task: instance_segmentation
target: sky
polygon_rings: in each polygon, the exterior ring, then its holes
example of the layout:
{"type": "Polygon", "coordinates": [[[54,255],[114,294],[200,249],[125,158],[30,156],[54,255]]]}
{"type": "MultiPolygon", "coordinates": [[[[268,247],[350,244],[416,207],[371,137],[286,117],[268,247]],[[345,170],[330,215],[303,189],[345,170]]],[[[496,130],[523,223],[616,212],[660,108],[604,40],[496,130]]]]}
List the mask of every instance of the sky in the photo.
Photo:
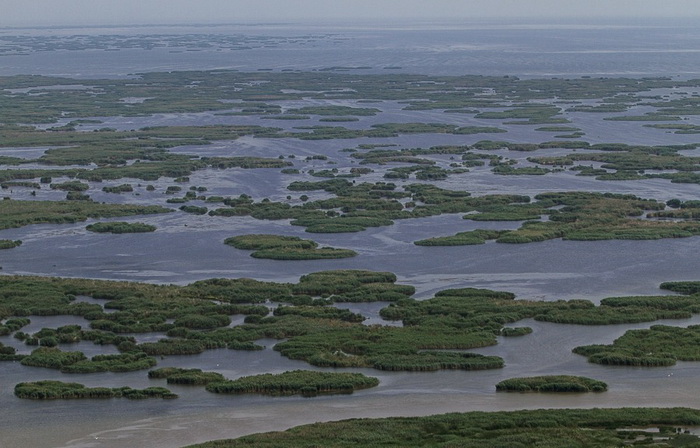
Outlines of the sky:
{"type": "Polygon", "coordinates": [[[700,17],[700,0],[0,0],[0,27],[63,25],[102,25],[157,24],[265,22],[293,22],[323,20],[373,20],[377,21],[500,18],[549,19],[560,17],[588,20],[608,18],[700,17]]]}

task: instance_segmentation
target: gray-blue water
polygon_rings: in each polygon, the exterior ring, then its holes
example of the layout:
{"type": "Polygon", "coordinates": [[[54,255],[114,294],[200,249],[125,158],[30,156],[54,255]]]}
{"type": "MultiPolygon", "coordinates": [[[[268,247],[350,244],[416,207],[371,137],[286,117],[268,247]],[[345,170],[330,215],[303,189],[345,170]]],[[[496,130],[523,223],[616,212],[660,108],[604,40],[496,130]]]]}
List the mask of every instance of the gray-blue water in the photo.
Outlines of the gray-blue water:
{"type": "Polygon", "coordinates": [[[334,67],[370,67],[372,72],[390,73],[399,72],[434,74],[474,74],[536,76],[575,76],[588,75],[611,76],[697,76],[700,72],[697,54],[700,49],[700,29],[696,20],[657,21],[544,23],[540,22],[472,22],[373,24],[322,23],[197,26],[172,26],[59,29],[0,29],[0,41],[6,49],[1,57],[0,74],[47,74],[77,77],[105,76],[112,77],[145,71],[200,70],[225,68],[252,71],[260,69],[289,70],[310,70],[334,67]],[[42,41],[35,43],[36,36],[54,38],[68,39],[68,43],[53,50],[42,41]],[[139,45],[129,40],[135,36],[142,36],[147,42],[139,45]],[[87,38],[96,35],[105,36],[96,41],[87,38]],[[8,44],[6,36],[16,36],[8,44]]]}

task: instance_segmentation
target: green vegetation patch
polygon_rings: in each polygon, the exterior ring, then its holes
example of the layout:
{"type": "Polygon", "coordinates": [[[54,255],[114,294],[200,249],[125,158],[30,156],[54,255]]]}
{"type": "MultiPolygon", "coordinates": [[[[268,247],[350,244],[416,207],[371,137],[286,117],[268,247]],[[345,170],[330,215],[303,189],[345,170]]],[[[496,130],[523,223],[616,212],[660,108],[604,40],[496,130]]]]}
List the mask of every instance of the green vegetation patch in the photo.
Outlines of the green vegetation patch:
{"type": "Polygon", "coordinates": [[[543,126],[545,127],[540,127],[535,129],[536,131],[547,132],[577,132],[581,131],[581,129],[576,127],[566,126],[543,126]]]}
{"type": "Polygon", "coordinates": [[[700,293],[700,281],[680,281],[678,282],[665,282],[660,285],[660,288],[676,292],[683,294],[695,294],[700,293]]]}
{"type": "Polygon", "coordinates": [[[28,356],[22,359],[21,364],[28,366],[50,368],[57,369],[64,373],[94,373],[111,371],[112,372],[122,372],[147,369],[156,365],[155,359],[143,353],[129,353],[109,355],[97,355],[88,360],[82,352],[64,352],[55,347],[38,347],[28,356]]]}
{"type": "Polygon", "coordinates": [[[655,325],[647,330],[629,330],[610,345],[593,345],[576,347],[572,352],[588,357],[589,362],[606,365],[654,367],[675,365],[676,361],[700,361],[700,326],[696,325],[685,328],[660,325],[655,325]]]}
{"type": "MultiPolygon", "coordinates": [[[[695,144],[660,146],[648,146],[604,143],[591,145],[584,142],[574,142],[580,144],[582,148],[596,151],[587,151],[573,152],[564,156],[546,157],[529,157],[528,161],[541,165],[559,167],[569,166],[571,171],[578,171],[578,175],[585,176],[594,176],[599,180],[634,180],[659,178],[667,179],[675,183],[696,183],[700,182],[696,172],[700,170],[700,158],[681,155],[681,151],[694,149],[699,145],[695,144]],[[600,163],[600,168],[580,164],[585,161],[596,162],[600,163]],[[659,173],[647,173],[646,170],[667,171],[659,173]]],[[[556,142],[533,145],[538,149],[543,149],[556,142]]],[[[557,143],[560,147],[572,147],[563,145],[557,143]]]]}
{"type": "Polygon", "coordinates": [[[133,389],[129,387],[112,388],[102,387],[89,388],[79,383],[71,383],[49,380],[44,381],[30,382],[25,382],[17,384],[14,389],[14,393],[18,398],[40,400],[65,399],[90,399],[121,398],[134,399],[157,398],[171,399],[179,397],[166,388],[158,387],[151,387],[144,389],[133,389]]]}
{"type": "Polygon", "coordinates": [[[569,123],[568,120],[560,116],[561,109],[555,106],[543,104],[531,103],[514,108],[499,112],[482,112],[475,115],[475,118],[484,119],[518,119],[518,121],[508,122],[504,124],[550,124],[569,123]]]}
{"type": "Polygon", "coordinates": [[[434,237],[417,241],[414,244],[421,246],[451,246],[472,245],[483,244],[488,240],[492,240],[497,238],[506,231],[497,231],[476,229],[478,230],[457,233],[456,235],[444,237],[434,237]]]}
{"type": "Polygon", "coordinates": [[[232,394],[253,393],[271,395],[288,395],[301,394],[305,396],[313,396],[321,394],[351,393],[356,390],[374,387],[379,384],[379,380],[373,377],[369,377],[359,373],[343,373],[296,370],[277,374],[265,374],[248,376],[233,380],[209,383],[206,387],[207,391],[215,393],[232,394]]]}
{"type": "Polygon", "coordinates": [[[482,328],[459,329],[446,325],[441,327],[436,318],[435,324],[425,323],[402,327],[365,326],[357,324],[319,326],[287,341],[275,345],[274,349],[292,359],[300,359],[320,367],[372,367],[380,370],[429,371],[444,369],[478,370],[503,367],[503,360],[498,357],[466,353],[434,350],[461,350],[495,344],[495,336],[482,328]]]}
{"type": "Polygon", "coordinates": [[[358,254],[350,249],[340,249],[329,247],[323,247],[319,248],[317,243],[311,240],[305,240],[298,237],[263,234],[251,234],[227,238],[224,243],[240,249],[253,250],[252,257],[279,260],[303,260],[326,259],[334,259],[351,257],[358,254]]]}
{"type": "Polygon", "coordinates": [[[185,369],[173,367],[166,367],[147,372],[150,379],[166,379],[168,384],[195,385],[206,385],[213,382],[221,382],[226,380],[221,374],[214,372],[204,372],[200,369],[185,369]]]}
{"type": "MultiPolygon", "coordinates": [[[[306,202],[295,206],[285,203],[266,200],[255,202],[250,197],[229,198],[222,201],[229,208],[219,208],[208,213],[213,216],[251,216],[258,219],[291,219],[291,225],[305,226],[307,232],[325,233],[362,231],[369,227],[391,225],[395,220],[426,217],[450,213],[467,213],[464,218],[478,221],[509,220],[526,221],[521,228],[497,234],[495,240],[504,243],[526,243],[558,238],[578,240],[625,239],[654,239],[687,237],[700,234],[700,227],[693,211],[667,211],[664,203],[629,195],[581,192],[559,192],[538,194],[532,204],[530,197],[518,195],[491,195],[472,197],[469,192],[445,190],[429,184],[409,184],[399,188],[395,183],[383,182],[354,184],[341,177],[316,182],[296,181],[289,184],[288,189],[292,191],[308,191],[321,190],[336,196],[330,198],[306,202]],[[648,218],[665,217],[665,212],[686,220],[639,219],[646,212],[648,218]],[[539,221],[545,215],[548,221],[539,221]]],[[[461,234],[456,239],[474,244],[482,239],[494,239],[480,230],[475,235],[461,234]]],[[[412,167],[401,167],[388,171],[401,177],[404,172],[420,172],[412,167]]],[[[450,171],[439,169],[424,171],[428,177],[435,176],[442,178],[450,171]]],[[[444,242],[454,245],[454,240],[444,242]]]]}
{"type": "MultiPolygon", "coordinates": [[[[26,356],[16,354],[16,349],[11,346],[7,346],[1,343],[0,344],[0,361],[20,361],[26,356]]],[[[0,334],[5,335],[10,333],[7,326],[3,325],[4,326],[0,326],[0,334]]]]}
{"type": "MultiPolygon", "coordinates": [[[[652,125],[643,125],[646,127],[650,127],[660,129],[669,130],[673,130],[677,134],[696,134],[700,133],[700,126],[696,125],[686,124],[654,124],[652,125]]],[[[680,120],[680,117],[676,117],[676,118],[680,120]]]]}
{"type": "Polygon", "coordinates": [[[262,119],[277,120],[307,120],[311,118],[309,115],[287,114],[285,115],[272,115],[261,117],[262,119]]]}
{"type": "MultiPolygon", "coordinates": [[[[473,109],[500,108],[505,112],[494,112],[485,118],[521,118],[537,122],[558,115],[560,109],[537,100],[598,100],[595,110],[621,110],[639,102],[639,98],[629,95],[652,89],[695,86],[697,82],[666,78],[613,78],[521,79],[514,77],[465,75],[436,77],[407,74],[375,75],[343,73],[344,69],[330,69],[321,72],[278,72],[256,71],[248,73],[227,70],[156,73],[141,74],[138,79],[110,80],[103,79],[81,80],[90,89],[60,90],[45,89],[45,86],[76,84],[75,79],[37,76],[11,76],[1,78],[4,88],[30,88],[25,92],[7,92],[0,100],[15,107],[3,107],[0,120],[5,123],[52,123],[65,116],[72,120],[65,126],[49,131],[56,134],[71,132],[87,118],[98,116],[141,116],[159,113],[188,113],[212,111],[228,115],[259,115],[280,114],[281,108],[271,102],[285,100],[302,101],[308,98],[320,101],[339,98],[364,102],[388,100],[406,102],[405,110],[455,110],[473,113],[473,109]],[[127,103],[122,98],[131,97],[146,98],[141,103],[127,103]]],[[[326,115],[375,115],[376,109],[322,104],[285,111],[287,112],[326,115]]],[[[692,98],[662,100],[647,104],[664,114],[692,114],[698,108],[692,98]]],[[[97,134],[116,132],[104,130],[97,134]]]]}
{"type": "Polygon", "coordinates": [[[565,375],[552,375],[546,376],[512,378],[499,382],[496,386],[496,391],[523,392],[602,392],[607,390],[607,384],[603,382],[586,377],[565,375]]]}
{"type": "Polygon", "coordinates": [[[113,186],[109,186],[103,187],[102,191],[109,193],[113,193],[117,194],[122,193],[133,192],[134,190],[132,185],[130,184],[120,184],[122,185],[113,186]]]}
{"type": "Polygon", "coordinates": [[[37,182],[23,181],[10,181],[8,182],[4,182],[0,183],[0,188],[5,189],[9,189],[15,187],[20,187],[36,189],[41,189],[41,185],[37,182]]]}
{"type": "Polygon", "coordinates": [[[209,208],[202,206],[185,205],[180,207],[180,209],[184,212],[193,214],[198,215],[203,215],[207,213],[209,208]]]}
{"type": "Polygon", "coordinates": [[[86,226],[86,230],[98,233],[112,233],[116,234],[129,233],[142,233],[153,232],[157,229],[155,226],[143,223],[115,222],[99,222],[86,226]]]}
{"type": "MultiPolygon", "coordinates": [[[[51,184],[51,188],[77,193],[87,190],[90,186],[80,180],[96,181],[132,178],[147,180],[156,180],[162,177],[185,178],[194,171],[209,168],[282,168],[292,163],[275,158],[247,157],[203,157],[192,155],[170,153],[168,149],[186,145],[205,145],[216,140],[233,140],[243,135],[272,135],[278,132],[278,128],[265,128],[257,126],[217,126],[189,126],[149,127],[136,131],[84,132],[66,129],[59,132],[45,131],[26,126],[0,126],[3,138],[2,146],[55,146],[36,159],[24,160],[20,163],[35,163],[40,165],[77,166],[64,169],[8,169],[0,173],[0,183],[9,186],[10,182],[40,179],[42,183],[51,183],[51,177],[66,176],[75,180],[51,184]]],[[[124,184],[112,187],[103,187],[104,191],[114,193],[129,192],[130,184],[124,184]]]]}
{"type": "Polygon", "coordinates": [[[9,249],[17,247],[21,245],[23,241],[19,240],[12,240],[2,239],[4,240],[0,240],[0,250],[3,249],[9,249]]]}
{"type": "Polygon", "coordinates": [[[683,442],[690,446],[698,442],[698,437],[677,433],[674,427],[697,426],[700,422],[700,411],[686,408],[622,408],[618,409],[564,409],[517,411],[453,413],[423,417],[400,417],[376,419],[364,418],[299,426],[285,431],[251,435],[232,440],[222,440],[192,446],[199,448],[273,447],[278,448],[306,446],[354,447],[361,446],[414,447],[439,446],[457,446],[469,448],[494,448],[538,446],[584,448],[602,448],[631,445],[635,442],[644,442],[645,446],[663,446],[669,443],[683,442]],[[665,440],[656,442],[657,433],[649,433],[640,428],[659,427],[665,440]]]}
{"type": "Polygon", "coordinates": [[[85,191],[89,189],[89,185],[85,183],[78,181],[67,181],[69,182],[57,183],[53,183],[49,185],[51,189],[61,190],[71,192],[80,192],[85,191]]]}
{"type": "MultiPolygon", "coordinates": [[[[512,243],[519,244],[536,242],[559,238],[567,240],[589,241],[619,239],[646,240],[668,238],[679,238],[700,235],[700,225],[694,219],[671,221],[643,220],[638,217],[648,210],[664,210],[665,204],[652,200],[643,199],[630,195],[622,195],[606,193],[567,192],[563,193],[545,193],[535,196],[536,202],[529,204],[511,204],[495,206],[491,205],[476,207],[481,213],[464,215],[465,219],[484,221],[489,220],[527,220],[519,229],[506,231],[491,231],[477,230],[459,233],[453,236],[425,239],[414,244],[428,246],[478,244],[486,240],[493,239],[500,243],[512,243]],[[538,221],[542,214],[549,217],[549,221],[538,221]]],[[[660,213],[655,211],[647,214],[650,218],[660,213]]]]}
{"type": "Polygon", "coordinates": [[[286,110],[288,114],[296,115],[312,115],[335,116],[373,116],[382,111],[375,108],[361,108],[345,106],[331,105],[327,106],[308,106],[300,108],[286,110]]]}
{"type": "Polygon", "coordinates": [[[304,240],[298,237],[273,235],[267,234],[248,234],[225,239],[225,244],[232,246],[238,249],[249,250],[271,249],[283,247],[292,247],[304,249],[313,249],[318,245],[310,240],[304,240]]]}
{"type": "Polygon", "coordinates": [[[360,120],[356,117],[347,117],[340,116],[336,117],[327,117],[319,119],[320,122],[355,122],[360,120]]]}
{"type": "Polygon", "coordinates": [[[604,120],[609,121],[621,121],[638,122],[661,121],[679,121],[683,119],[680,116],[668,115],[660,113],[647,113],[649,114],[641,115],[621,116],[605,117],[604,120]]]}
{"type": "MultiPolygon", "coordinates": [[[[597,325],[653,321],[666,318],[687,318],[700,310],[697,282],[676,282],[664,286],[689,292],[676,296],[635,296],[606,298],[597,306],[587,300],[553,301],[514,300],[515,295],[507,292],[468,288],[443,290],[428,300],[413,300],[414,287],[395,284],[396,276],[392,273],[355,270],[341,270],[314,273],[302,276],[297,284],[265,282],[248,279],[208,279],[184,286],[89,280],[7,276],[0,278],[0,317],[8,318],[0,329],[5,335],[13,332],[28,344],[41,346],[21,361],[25,364],[60,369],[67,372],[122,371],[152,367],[155,361],[150,357],[161,355],[196,354],[211,349],[259,350],[254,341],[264,338],[286,339],[273,347],[283,355],[322,367],[370,367],[382,370],[429,371],[443,369],[475,369],[498,368],[504,364],[502,358],[468,353],[464,350],[496,344],[498,336],[529,334],[531,329],[510,328],[505,325],[527,318],[550,322],[597,325]],[[84,316],[90,323],[90,331],[76,325],[42,330],[32,335],[18,335],[31,314],[46,315],[71,314],[84,316]],[[329,304],[358,301],[387,301],[391,303],[379,312],[384,319],[402,322],[402,326],[363,326],[363,316],[329,304]],[[88,339],[101,344],[115,344],[122,354],[94,357],[88,360],[81,352],[60,352],[55,345],[88,339]],[[137,344],[133,338],[122,333],[165,331],[168,337],[155,342],[137,344]],[[99,304],[73,303],[75,294],[106,300],[104,308],[114,311],[107,313],[99,304]],[[244,324],[230,327],[230,314],[247,314],[244,324]],[[253,304],[267,301],[281,303],[270,316],[268,307],[253,304]]],[[[658,343],[654,356],[668,363],[676,362],[671,355],[659,355],[665,344],[688,345],[683,341],[695,341],[691,336],[675,335],[658,343]]],[[[10,347],[1,359],[20,359],[10,347]]],[[[653,351],[643,346],[644,353],[653,351]]]]}
{"type": "Polygon", "coordinates": [[[512,337],[523,336],[529,334],[533,332],[532,328],[528,327],[504,327],[501,331],[501,335],[505,337],[512,337]]]}
{"type": "Polygon", "coordinates": [[[73,223],[86,220],[90,218],[105,218],[136,215],[166,213],[173,210],[157,206],[149,206],[122,204],[102,204],[89,201],[35,201],[5,200],[0,202],[0,229],[19,227],[32,224],[47,223],[61,224],[66,223],[73,223]]]}
{"type": "MultiPolygon", "coordinates": [[[[17,331],[26,326],[30,324],[30,319],[26,318],[10,318],[3,322],[0,326],[0,336],[5,336],[17,331]]],[[[13,348],[11,347],[7,347],[8,350],[13,348]]],[[[12,355],[14,352],[12,350],[12,355]]],[[[1,347],[5,346],[0,346],[1,347]]]]}
{"type": "Polygon", "coordinates": [[[544,175],[553,171],[547,168],[537,167],[514,167],[509,164],[500,164],[493,167],[492,172],[499,175],[544,175]]]}
{"type": "Polygon", "coordinates": [[[361,270],[332,270],[313,273],[302,276],[297,284],[292,286],[293,293],[306,295],[327,297],[337,302],[363,302],[386,301],[390,302],[409,297],[415,293],[414,286],[396,284],[397,278],[395,274],[388,272],[361,270]]]}

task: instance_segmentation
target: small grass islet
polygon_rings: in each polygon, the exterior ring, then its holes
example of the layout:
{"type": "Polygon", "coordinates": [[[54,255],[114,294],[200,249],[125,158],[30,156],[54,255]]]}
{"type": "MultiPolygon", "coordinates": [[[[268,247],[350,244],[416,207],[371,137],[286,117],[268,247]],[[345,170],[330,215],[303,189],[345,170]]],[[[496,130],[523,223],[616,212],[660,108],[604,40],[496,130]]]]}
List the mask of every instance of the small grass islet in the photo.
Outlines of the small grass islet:
{"type": "Polygon", "coordinates": [[[512,378],[499,382],[496,386],[496,391],[519,392],[602,392],[607,390],[607,384],[601,381],[596,380],[584,377],[567,375],[551,375],[547,376],[528,377],[512,378]]]}
{"type": "Polygon", "coordinates": [[[90,388],[78,383],[66,382],[51,380],[43,380],[45,381],[25,382],[17,384],[14,389],[14,394],[19,398],[37,400],[74,399],[101,399],[116,398],[139,399],[154,398],[173,399],[179,397],[168,389],[160,387],[151,387],[143,389],[133,389],[129,387],[119,387],[115,388],[101,387],[94,387],[90,388]]]}
{"type": "Polygon", "coordinates": [[[18,247],[22,244],[22,240],[14,240],[2,239],[4,240],[0,240],[0,250],[5,249],[9,249],[13,248],[18,247]]]}
{"type": "Polygon", "coordinates": [[[323,247],[319,248],[317,243],[311,240],[302,239],[298,237],[261,234],[251,234],[227,238],[223,243],[239,249],[252,250],[251,256],[255,258],[260,258],[278,260],[302,260],[333,259],[346,258],[356,256],[357,252],[347,249],[340,249],[329,247],[323,247]]]}
{"type": "Polygon", "coordinates": [[[269,395],[289,395],[300,394],[306,396],[315,396],[319,394],[350,393],[356,390],[374,387],[379,384],[379,380],[373,377],[369,377],[359,373],[345,373],[296,370],[277,374],[265,374],[249,376],[222,382],[212,382],[206,385],[206,391],[222,394],[231,394],[254,393],[269,395]]]}
{"type": "Polygon", "coordinates": [[[166,379],[168,384],[198,385],[205,386],[207,391],[220,394],[242,394],[247,393],[279,396],[294,395],[300,394],[308,397],[323,394],[351,393],[356,390],[374,387],[379,384],[379,380],[359,373],[326,372],[303,370],[288,371],[280,374],[265,374],[246,376],[233,380],[228,380],[218,373],[214,372],[204,372],[198,369],[184,369],[170,367],[149,371],[149,379],[166,379]]]}
{"type": "Polygon", "coordinates": [[[85,373],[110,372],[123,372],[147,369],[156,365],[156,360],[142,352],[127,353],[108,355],[97,355],[88,360],[82,352],[65,352],[55,347],[39,347],[21,360],[21,364],[27,366],[50,368],[59,370],[63,373],[85,373]]]}
{"type": "Polygon", "coordinates": [[[134,223],[124,222],[99,222],[86,226],[86,230],[98,233],[111,233],[115,234],[132,233],[144,233],[153,232],[156,230],[156,226],[138,222],[134,223]]]}
{"type": "Polygon", "coordinates": [[[102,204],[89,201],[40,201],[2,200],[0,204],[0,229],[22,227],[27,225],[45,223],[60,224],[80,222],[92,218],[106,218],[137,215],[167,213],[173,210],[158,206],[147,206],[124,204],[102,204]]]}
{"type": "Polygon", "coordinates": [[[168,384],[193,385],[206,385],[212,382],[221,382],[227,380],[224,376],[215,372],[204,372],[200,369],[187,369],[172,367],[165,367],[159,369],[148,371],[148,377],[152,379],[166,379],[168,384]]]}

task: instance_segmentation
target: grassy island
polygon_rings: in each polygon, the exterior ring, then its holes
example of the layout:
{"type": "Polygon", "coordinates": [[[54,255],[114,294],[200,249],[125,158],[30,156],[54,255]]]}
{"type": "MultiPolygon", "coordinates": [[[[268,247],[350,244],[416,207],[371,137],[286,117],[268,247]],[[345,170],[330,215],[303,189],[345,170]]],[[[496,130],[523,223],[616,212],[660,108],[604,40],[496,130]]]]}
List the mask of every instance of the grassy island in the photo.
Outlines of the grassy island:
{"type": "Polygon", "coordinates": [[[128,353],[109,355],[97,355],[89,359],[81,352],[64,352],[55,347],[41,347],[36,349],[28,356],[21,360],[22,365],[57,369],[64,373],[94,373],[111,371],[112,372],[123,372],[147,369],[155,366],[157,360],[143,353],[128,353]]]}
{"type": "Polygon", "coordinates": [[[289,371],[279,374],[265,374],[242,377],[235,380],[228,380],[218,373],[214,372],[204,372],[198,369],[184,369],[168,367],[155,370],[149,372],[149,378],[156,379],[167,379],[167,384],[204,385],[209,392],[224,394],[237,394],[250,393],[281,396],[300,394],[306,396],[314,396],[320,394],[352,393],[353,391],[377,386],[380,382],[375,378],[356,373],[348,373],[326,372],[299,370],[289,371]]]}
{"type": "Polygon", "coordinates": [[[0,250],[5,249],[9,249],[17,247],[21,245],[23,241],[19,240],[9,240],[3,239],[5,240],[0,240],[0,250]]]}
{"type": "Polygon", "coordinates": [[[602,392],[607,390],[607,384],[603,382],[585,377],[564,375],[512,378],[499,382],[496,386],[496,391],[523,392],[602,392]]]}
{"type": "MultiPolygon", "coordinates": [[[[519,229],[505,231],[475,230],[444,237],[436,237],[418,241],[416,245],[456,245],[479,244],[492,239],[500,243],[528,243],[560,238],[569,240],[588,241],[617,239],[640,240],[687,237],[700,235],[700,225],[689,204],[680,210],[666,210],[666,203],[625,194],[582,192],[556,192],[539,194],[532,198],[521,195],[488,195],[473,197],[469,192],[447,190],[428,184],[408,184],[400,186],[390,182],[354,183],[338,177],[316,182],[296,181],[288,185],[289,191],[324,191],[336,196],[331,198],[306,202],[300,205],[264,200],[256,203],[249,197],[227,198],[222,201],[226,206],[209,211],[210,216],[250,216],[257,219],[272,220],[290,219],[292,225],[305,227],[307,232],[316,233],[360,232],[368,228],[392,225],[398,219],[422,218],[450,213],[465,213],[464,218],[475,221],[524,221],[519,229]]],[[[403,167],[386,171],[400,177],[403,167]]]]}
{"type": "Polygon", "coordinates": [[[171,367],[166,367],[147,372],[150,379],[166,379],[168,384],[197,385],[206,385],[213,382],[221,382],[227,380],[221,374],[214,372],[204,372],[200,369],[186,369],[171,367]]]}
{"type": "Polygon", "coordinates": [[[18,383],[14,389],[14,393],[18,398],[38,400],[69,399],[94,399],[117,398],[137,399],[156,398],[172,399],[179,397],[166,388],[158,387],[151,387],[144,389],[133,389],[129,387],[110,388],[104,387],[89,388],[79,383],[71,383],[49,380],[43,381],[18,383]]]}
{"type": "Polygon", "coordinates": [[[655,325],[647,330],[629,330],[622,336],[609,345],[592,345],[576,347],[572,352],[588,357],[589,361],[598,364],[624,366],[638,366],[649,367],[674,365],[678,361],[700,361],[700,348],[697,343],[700,338],[700,326],[696,325],[685,328],[660,325],[655,325]]]}
{"type": "Polygon", "coordinates": [[[305,260],[346,258],[356,256],[357,252],[347,249],[340,249],[329,247],[323,247],[319,248],[317,243],[311,240],[302,239],[298,237],[258,234],[250,234],[227,238],[224,243],[239,249],[254,250],[251,256],[255,258],[261,258],[279,260],[305,260]]]}
{"type": "MultiPolygon", "coordinates": [[[[466,214],[464,218],[478,221],[493,220],[526,220],[518,230],[500,231],[472,230],[445,237],[437,237],[416,241],[415,245],[430,246],[443,246],[480,244],[490,239],[500,243],[513,243],[517,244],[537,242],[558,238],[567,240],[590,241],[619,239],[644,240],[671,238],[680,238],[700,235],[700,225],[691,219],[674,221],[664,221],[656,219],[638,219],[648,210],[664,210],[665,204],[651,200],[643,199],[630,195],[620,195],[605,193],[567,192],[563,193],[545,193],[535,196],[536,202],[529,204],[515,204],[486,208],[480,213],[466,214]],[[548,216],[549,221],[540,221],[538,213],[548,216]]],[[[647,218],[657,218],[657,212],[649,212],[647,218]]]]}
{"type": "Polygon", "coordinates": [[[357,373],[343,373],[296,370],[277,374],[266,374],[249,376],[223,382],[210,382],[205,388],[210,392],[224,394],[231,394],[254,393],[270,395],[289,395],[300,394],[306,396],[314,396],[320,394],[351,393],[356,390],[374,387],[380,383],[378,379],[357,373]]]}
{"type": "Polygon", "coordinates": [[[507,337],[512,337],[523,336],[529,334],[533,332],[532,328],[528,327],[504,327],[501,331],[501,335],[507,337]]]}
{"type": "Polygon", "coordinates": [[[102,191],[109,193],[113,193],[117,194],[122,193],[133,192],[134,190],[132,185],[130,184],[120,184],[122,185],[113,186],[109,186],[103,187],[102,191]]]}
{"type": "Polygon", "coordinates": [[[97,223],[86,226],[86,230],[98,233],[112,233],[116,234],[129,233],[143,233],[152,232],[156,230],[155,226],[143,223],[115,222],[99,222],[97,223]]]}
{"type": "Polygon", "coordinates": [[[0,202],[0,229],[20,227],[32,224],[48,223],[57,224],[73,223],[87,220],[89,218],[105,218],[125,216],[166,213],[173,210],[157,206],[147,206],[123,204],[101,204],[89,201],[38,201],[4,200],[0,202]]]}

